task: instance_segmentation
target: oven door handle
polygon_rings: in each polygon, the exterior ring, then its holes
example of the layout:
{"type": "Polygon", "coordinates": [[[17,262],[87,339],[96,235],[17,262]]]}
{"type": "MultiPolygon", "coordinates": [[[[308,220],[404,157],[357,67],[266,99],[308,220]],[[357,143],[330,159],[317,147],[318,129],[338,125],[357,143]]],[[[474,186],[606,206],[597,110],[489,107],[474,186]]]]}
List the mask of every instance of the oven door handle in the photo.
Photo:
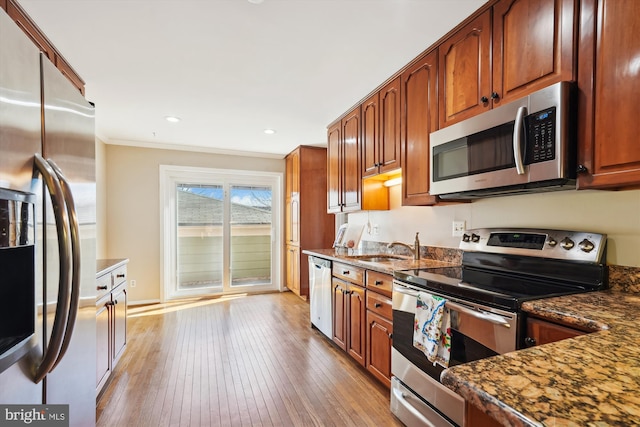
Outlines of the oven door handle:
{"type": "Polygon", "coordinates": [[[464,313],[470,315],[479,319],[488,321],[497,325],[503,326],[507,328],[511,328],[511,326],[505,318],[496,314],[471,309],[460,304],[447,300],[445,306],[452,310],[464,313]]]}
{"type": "Polygon", "coordinates": [[[400,389],[396,388],[392,388],[392,392],[393,392],[398,402],[406,409],[416,418],[424,425],[428,427],[437,427],[411,404],[407,399],[407,397],[411,397],[406,393],[405,393],[400,389]]]}

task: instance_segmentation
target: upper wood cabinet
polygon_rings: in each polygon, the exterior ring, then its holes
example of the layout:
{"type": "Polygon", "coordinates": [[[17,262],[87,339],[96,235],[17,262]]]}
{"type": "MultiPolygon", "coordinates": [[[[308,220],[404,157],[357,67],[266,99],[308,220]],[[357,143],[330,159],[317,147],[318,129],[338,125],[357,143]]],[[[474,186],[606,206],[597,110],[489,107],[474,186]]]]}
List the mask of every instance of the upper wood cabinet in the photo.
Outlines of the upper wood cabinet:
{"type": "Polygon", "coordinates": [[[637,102],[640,98],[640,2],[636,0],[582,0],[581,5],[579,75],[578,79],[580,91],[579,104],[578,160],[582,173],[578,175],[578,188],[635,188],[640,186],[640,145],[637,140],[640,133],[640,106],[637,102]]]}
{"type": "Polygon", "coordinates": [[[440,128],[448,126],[506,102],[525,96],[534,91],[563,80],[576,80],[575,57],[575,38],[576,0],[501,0],[456,32],[439,46],[440,74],[440,128]]]}
{"type": "Polygon", "coordinates": [[[333,213],[357,211],[361,209],[360,128],[360,107],[359,106],[348,114],[339,122],[329,128],[328,133],[328,212],[333,213]]]}
{"type": "Polygon", "coordinates": [[[432,205],[438,202],[438,198],[429,194],[429,153],[430,149],[429,140],[430,133],[438,129],[437,78],[437,51],[433,51],[422,57],[401,74],[401,88],[402,110],[401,132],[403,175],[402,190],[403,196],[402,205],[432,205]]]}
{"type": "Polygon", "coordinates": [[[494,105],[516,99],[542,88],[560,81],[576,81],[575,57],[576,25],[577,16],[576,0],[500,0],[493,8],[493,85],[492,92],[498,95],[493,101],[494,105]]]}
{"type": "Polygon", "coordinates": [[[440,95],[439,99],[440,113],[440,127],[444,127],[480,113],[490,107],[491,85],[491,11],[486,11],[443,42],[438,48],[440,65],[439,74],[439,81],[440,95]]]}
{"type": "Polygon", "coordinates": [[[362,177],[372,176],[377,174],[391,171],[399,168],[401,164],[400,159],[401,148],[400,141],[400,119],[401,111],[400,78],[398,77],[389,83],[382,89],[373,95],[361,105],[362,117],[362,145],[361,149],[362,155],[362,177]]]}

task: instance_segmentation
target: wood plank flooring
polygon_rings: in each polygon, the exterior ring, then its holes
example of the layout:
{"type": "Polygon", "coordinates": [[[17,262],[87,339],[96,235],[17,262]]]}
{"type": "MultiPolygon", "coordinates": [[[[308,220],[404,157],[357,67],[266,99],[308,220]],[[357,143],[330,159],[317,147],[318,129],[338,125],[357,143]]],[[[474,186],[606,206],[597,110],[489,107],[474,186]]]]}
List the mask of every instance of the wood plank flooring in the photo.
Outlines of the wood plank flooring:
{"type": "Polygon", "coordinates": [[[308,303],[287,292],[255,295],[189,300],[172,303],[130,308],[128,320],[128,346],[97,405],[97,423],[98,427],[129,426],[402,426],[389,411],[389,391],[315,329],[310,328],[308,303]]]}

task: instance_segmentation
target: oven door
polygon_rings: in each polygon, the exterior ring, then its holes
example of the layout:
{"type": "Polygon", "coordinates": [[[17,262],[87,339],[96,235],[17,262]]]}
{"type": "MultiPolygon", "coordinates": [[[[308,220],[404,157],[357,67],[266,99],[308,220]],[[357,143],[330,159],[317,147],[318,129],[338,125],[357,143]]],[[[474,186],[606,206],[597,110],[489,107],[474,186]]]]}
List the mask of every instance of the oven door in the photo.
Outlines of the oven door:
{"type": "Polygon", "coordinates": [[[457,299],[413,286],[394,279],[393,292],[393,314],[394,334],[392,356],[392,374],[453,425],[464,425],[464,400],[440,383],[440,376],[444,368],[429,362],[423,352],[413,346],[414,320],[418,293],[423,292],[445,297],[451,316],[451,351],[450,366],[464,363],[516,350],[516,343],[518,319],[517,313],[509,312],[457,299]]]}

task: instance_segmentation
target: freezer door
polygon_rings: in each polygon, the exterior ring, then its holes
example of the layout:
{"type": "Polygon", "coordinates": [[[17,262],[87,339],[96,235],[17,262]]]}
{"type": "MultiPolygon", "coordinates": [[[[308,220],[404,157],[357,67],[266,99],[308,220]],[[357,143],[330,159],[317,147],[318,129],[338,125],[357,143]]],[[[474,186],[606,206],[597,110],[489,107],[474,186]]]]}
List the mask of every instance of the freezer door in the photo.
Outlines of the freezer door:
{"type": "MultiPolygon", "coordinates": [[[[33,192],[37,187],[38,181],[32,182],[33,166],[33,155],[41,151],[40,88],[39,53],[33,44],[1,8],[0,10],[0,187],[25,192],[33,192]]],[[[31,374],[33,370],[31,358],[27,355],[0,374],[0,404],[30,404],[41,403],[43,386],[34,384],[31,374]]],[[[36,291],[37,304],[42,305],[41,294],[36,291]]],[[[36,327],[36,341],[40,341],[41,337],[36,327]]],[[[36,283],[41,283],[41,277],[36,276],[36,283]]]]}
{"type": "MultiPolygon", "coordinates": [[[[80,262],[80,294],[78,315],[68,348],[64,356],[45,379],[45,402],[51,404],[69,404],[71,425],[92,425],[95,421],[96,324],[95,288],[96,263],[96,200],[95,165],[94,109],[46,57],[42,56],[42,79],[44,110],[44,126],[43,157],[54,162],[62,172],[71,189],[73,196],[79,228],[80,262]]],[[[59,255],[57,249],[57,236],[48,196],[44,198],[47,208],[45,234],[46,271],[47,331],[50,331],[57,299],[59,255]]]]}

